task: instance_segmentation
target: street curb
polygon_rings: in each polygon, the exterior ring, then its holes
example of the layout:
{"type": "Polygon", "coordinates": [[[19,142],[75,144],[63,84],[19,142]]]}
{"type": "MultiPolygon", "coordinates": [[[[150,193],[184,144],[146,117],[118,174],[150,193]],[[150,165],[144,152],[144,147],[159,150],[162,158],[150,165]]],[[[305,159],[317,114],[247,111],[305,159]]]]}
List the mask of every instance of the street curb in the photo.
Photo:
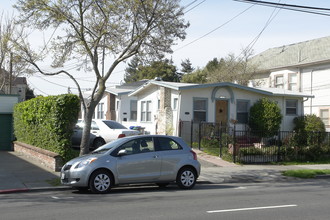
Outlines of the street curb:
{"type": "Polygon", "coordinates": [[[30,190],[31,189],[25,188],[22,188],[18,189],[10,189],[0,190],[0,194],[8,194],[13,193],[26,192],[30,190]]]}
{"type": "Polygon", "coordinates": [[[330,175],[329,174],[325,174],[323,175],[316,175],[315,178],[320,179],[330,179],[330,175]]]}
{"type": "Polygon", "coordinates": [[[13,193],[30,192],[36,192],[53,191],[57,191],[61,190],[61,191],[65,190],[69,190],[73,188],[72,187],[62,186],[58,186],[56,187],[40,187],[28,188],[14,189],[0,190],[0,194],[9,194],[13,193]]]}

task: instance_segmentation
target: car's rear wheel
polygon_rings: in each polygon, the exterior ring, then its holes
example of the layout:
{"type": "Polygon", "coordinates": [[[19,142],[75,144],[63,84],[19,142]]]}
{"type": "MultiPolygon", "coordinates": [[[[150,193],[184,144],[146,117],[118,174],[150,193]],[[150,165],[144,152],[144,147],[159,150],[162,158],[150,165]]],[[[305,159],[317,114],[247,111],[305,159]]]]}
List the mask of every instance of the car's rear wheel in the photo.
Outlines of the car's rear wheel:
{"type": "Polygon", "coordinates": [[[183,189],[189,189],[193,188],[196,183],[197,177],[196,173],[192,168],[188,167],[184,167],[182,168],[181,168],[177,175],[176,182],[179,187],[183,189]]]}
{"type": "Polygon", "coordinates": [[[89,186],[90,190],[94,193],[103,194],[107,193],[110,191],[113,184],[113,178],[110,172],[106,170],[96,170],[91,176],[89,182],[89,186]]]}
{"type": "Polygon", "coordinates": [[[106,143],[103,138],[96,138],[93,142],[92,149],[94,150],[103,145],[106,143]]]}

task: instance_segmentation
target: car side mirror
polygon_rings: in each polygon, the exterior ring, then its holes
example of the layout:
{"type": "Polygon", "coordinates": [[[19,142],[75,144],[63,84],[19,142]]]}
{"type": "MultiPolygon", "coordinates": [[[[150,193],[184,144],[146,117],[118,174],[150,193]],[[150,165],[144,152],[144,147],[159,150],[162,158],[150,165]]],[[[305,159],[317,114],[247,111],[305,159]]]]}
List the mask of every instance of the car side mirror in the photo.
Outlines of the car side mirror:
{"type": "Polygon", "coordinates": [[[117,155],[118,156],[123,156],[127,155],[127,151],[124,149],[123,149],[119,151],[117,155]]]}

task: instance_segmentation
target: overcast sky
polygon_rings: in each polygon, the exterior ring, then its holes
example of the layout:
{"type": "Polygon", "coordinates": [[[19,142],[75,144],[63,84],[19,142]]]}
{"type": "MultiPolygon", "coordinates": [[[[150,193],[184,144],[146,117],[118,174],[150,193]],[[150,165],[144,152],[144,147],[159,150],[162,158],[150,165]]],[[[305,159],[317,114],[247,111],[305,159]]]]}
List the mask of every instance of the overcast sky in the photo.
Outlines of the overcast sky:
{"type": "MultiPolygon", "coordinates": [[[[177,42],[177,45],[173,46],[174,53],[167,57],[171,57],[179,69],[182,60],[189,59],[195,68],[205,66],[207,62],[214,58],[222,58],[233,52],[237,57],[248,45],[253,45],[254,55],[271,48],[309,40],[326,36],[330,36],[330,16],[319,15],[273,8],[269,7],[238,2],[231,0],[182,0],[182,5],[186,6],[192,3],[186,10],[185,19],[190,22],[190,26],[187,30],[187,36],[184,42],[177,42]]],[[[34,89],[36,94],[49,95],[66,93],[68,85],[72,87],[72,91],[75,92],[73,83],[67,78],[63,76],[45,77],[37,73],[36,75],[28,77],[28,83],[34,89]]],[[[330,8],[330,1],[320,0],[271,0],[276,3],[297,4],[307,6],[330,8]]],[[[125,65],[121,65],[113,73],[107,85],[110,86],[123,80],[125,65]]],[[[94,85],[91,73],[84,73],[78,72],[80,81],[83,88],[89,88],[94,85]]],[[[15,0],[8,0],[0,4],[0,11],[9,11],[15,0]]],[[[37,35],[34,40],[41,42],[44,36],[37,35]]],[[[49,65],[45,62],[45,66],[49,65]]]]}

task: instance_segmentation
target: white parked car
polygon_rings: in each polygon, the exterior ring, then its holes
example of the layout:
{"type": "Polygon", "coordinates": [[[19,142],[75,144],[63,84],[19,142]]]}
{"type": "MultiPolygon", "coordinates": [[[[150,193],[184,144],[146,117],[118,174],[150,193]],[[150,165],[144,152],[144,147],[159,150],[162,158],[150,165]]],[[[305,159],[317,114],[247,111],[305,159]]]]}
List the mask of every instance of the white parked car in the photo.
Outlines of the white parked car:
{"type": "MultiPolygon", "coordinates": [[[[124,137],[128,136],[139,135],[141,131],[126,128],[125,126],[115,121],[110,120],[106,120],[96,119],[92,121],[91,128],[90,143],[90,147],[91,149],[95,149],[113,140],[124,137]]],[[[84,121],[82,120],[78,120],[77,124],[76,124],[72,138],[72,144],[75,145],[80,145],[84,125],[84,121]]]]}

